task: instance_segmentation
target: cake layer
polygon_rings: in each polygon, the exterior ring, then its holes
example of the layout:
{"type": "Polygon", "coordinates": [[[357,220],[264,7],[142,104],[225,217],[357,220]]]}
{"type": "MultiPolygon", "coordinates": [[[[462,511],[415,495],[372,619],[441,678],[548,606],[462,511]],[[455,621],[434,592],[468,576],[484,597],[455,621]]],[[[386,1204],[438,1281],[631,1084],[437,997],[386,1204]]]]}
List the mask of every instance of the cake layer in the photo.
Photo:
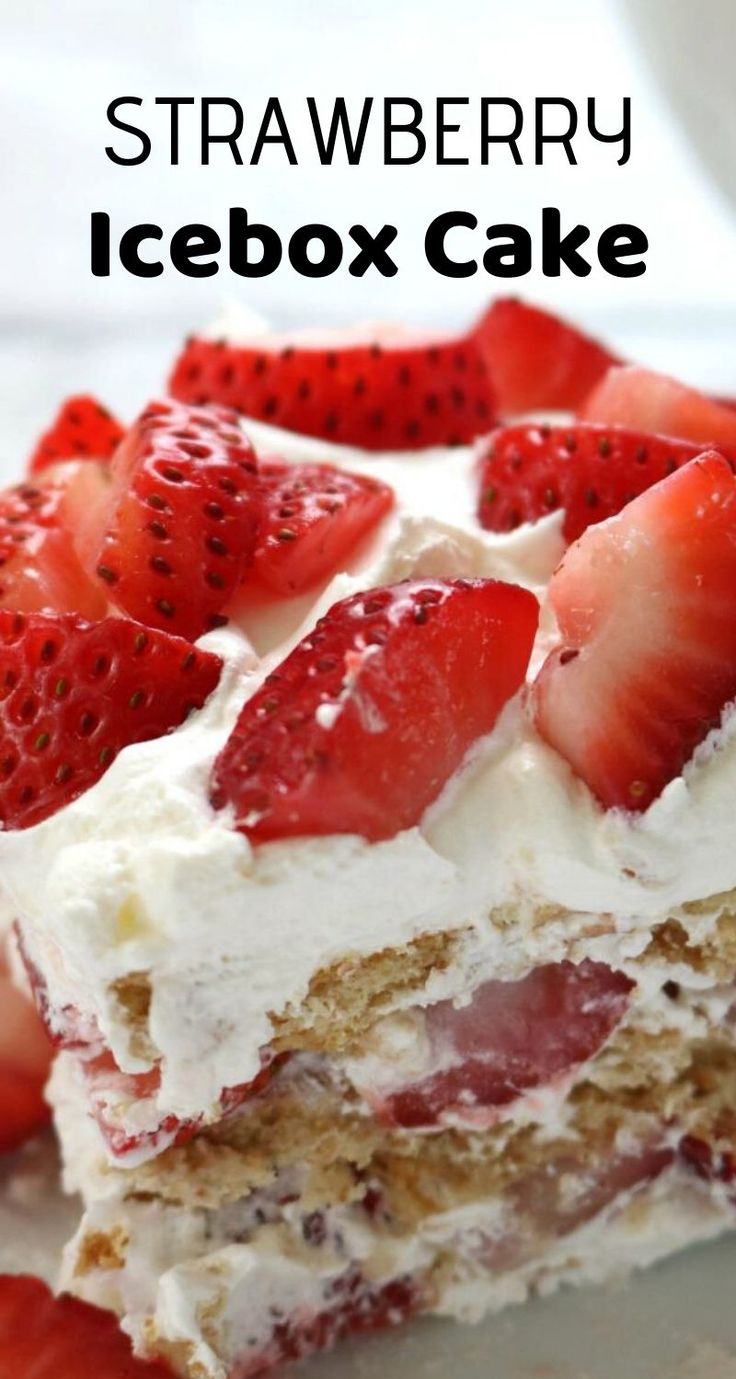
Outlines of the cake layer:
{"type": "Polygon", "coordinates": [[[479,1132],[443,1131],[431,1137],[368,1126],[308,1057],[236,1116],[132,1173],[100,1166],[89,1152],[90,1127],[73,1086],[71,1059],[63,1059],[56,1075],[57,1112],[68,1170],[77,1175],[87,1200],[82,1224],[66,1252],[64,1283],[82,1296],[118,1311],[140,1350],[166,1354],[187,1379],[247,1379],[278,1362],[329,1344],[344,1332],[387,1325],[424,1311],[475,1321],[486,1312],[566,1282],[600,1281],[642,1266],[694,1240],[708,1238],[735,1225],[736,1051],[731,1036],[690,1041],[640,1033],[614,1039],[586,1082],[574,1089],[558,1119],[479,1132]]]}

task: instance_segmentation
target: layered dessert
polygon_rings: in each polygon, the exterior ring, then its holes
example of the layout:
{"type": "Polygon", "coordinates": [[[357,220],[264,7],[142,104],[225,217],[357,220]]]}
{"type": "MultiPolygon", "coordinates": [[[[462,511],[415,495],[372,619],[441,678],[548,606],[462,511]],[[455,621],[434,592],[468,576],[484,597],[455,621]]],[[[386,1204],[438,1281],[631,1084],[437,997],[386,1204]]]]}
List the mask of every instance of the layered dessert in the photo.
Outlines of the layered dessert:
{"type": "Polygon", "coordinates": [[[736,863],[733,845],[736,667],[736,410],[660,375],[626,365],[564,323],[515,302],[499,302],[464,337],[419,339],[396,329],[337,338],[252,336],[235,320],[185,344],[162,397],[124,429],[88,399],[74,399],[37,447],[27,482],[3,499],[0,608],[0,878],[18,980],[29,984],[58,1053],[49,1088],[68,1189],[82,1194],[84,1215],[64,1254],[61,1287],[119,1316],[137,1351],[192,1379],[244,1379],[358,1332],[427,1312],[469,1319],[562,1284],[617,1276],[736,1223],[736,863]]]}

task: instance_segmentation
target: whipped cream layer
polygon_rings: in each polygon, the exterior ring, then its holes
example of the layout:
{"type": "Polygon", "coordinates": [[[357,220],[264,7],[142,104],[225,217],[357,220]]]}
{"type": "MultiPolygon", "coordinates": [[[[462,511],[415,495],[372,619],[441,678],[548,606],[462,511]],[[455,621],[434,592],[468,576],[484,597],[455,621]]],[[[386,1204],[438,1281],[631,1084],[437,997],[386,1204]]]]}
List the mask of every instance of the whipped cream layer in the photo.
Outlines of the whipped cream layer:
{"type": "MultiPolygon", "coordinates": [[[[208,800],[209,773],[244,701],[327,606],[356,590],[413,576],[484,576],[521,582],[540,598],[563,549],[560,513],[506,537],[484,532],[476,521],[475,455],[470,449],[372,455],[245,422],[259,454],[323,461],[377,475],[393,486],[398,505],[347,571],[315,595],[248,614],[241,629],[211,634],[201,642],[226,661],[220,685],[205,708],[170,736],[125,749],[94,788],[49,819],[23,832],[0,834],[0,872],[6,920],[19,920],[28,956],[45,983],[52,1021],[71,1013],[84,1037],[103,1041],[125,1072],[143,1072],[160,1061],[159,1112],[184,1118],[218,1114],[221,1090],[253,1079],[273,1032],[269,1014],[299,1007],[316,972],[346,957],[400,947],[427,933],[458,932],[455,961],[431,979],[419,999],[465,998],[483,979],[518,977],[537,964],[587,957],[624,969],[637,962],[655,925],[688,903],[736,888],[736,720],[731,716],[698,752],[693,762],[641,818],[602,810],[562,760],[535,736],[521,695],[508,705],[493,733],[476,743],[464,765],[417,827],[374,845],[354,835],[295,839],[252,848],[225,813],[214,814],[208,800]],[[145,1048],[135,1039],[118,995],[119,982],[143,974],[151,985],[145,1048]],[[501,927],[490,918],[501,910],[514,921],[501,927]]],[[[682,917],[694,937],[708,933],[723,906],[717,899],[701,913],[682,917]]],[[[555,633],[545,608],[531,671],[537,669],[555,633]]]]}

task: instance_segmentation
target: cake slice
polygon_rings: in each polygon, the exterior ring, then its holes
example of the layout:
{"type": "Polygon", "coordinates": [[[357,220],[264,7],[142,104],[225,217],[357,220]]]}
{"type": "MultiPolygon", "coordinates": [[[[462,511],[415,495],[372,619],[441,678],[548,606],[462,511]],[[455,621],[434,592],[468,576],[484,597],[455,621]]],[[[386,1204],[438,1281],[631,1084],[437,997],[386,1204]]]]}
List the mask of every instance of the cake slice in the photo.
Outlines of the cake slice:
{"type": "MultiPolygon", "coordinates": [[[[736,673],[736,486],[730,458],[669,437],[617,432],[602,415],[561,435],[538,423],[469,447],[359,451],[268,427],[220,407],[222,388],[241,408],[244,343],[203,342],[208,394],[149,405],[102,471],[102,495],[76,539],[75,558],[114,616],[87,623],[65,610],[20,618],[9,612],[0,721],[4,760],[21,743],[34,764],[33,799],[8,780],[0,855],[3,890],[17,948],[59,1053],[50,1089],[70,1188],[83,1193],[85,1216],[65,1255],[64,1285],[119,1314],[141,1353],[164,1356],[185,1379],[242,1379],[358,1331],[427,1311],[469,1318],[564,1281],[607,1278],[734,1224],[733,1028],[736,884],[732,839],[736,673]],[[99,699],[79,704],[91,732],[53,706],[77,642],[112,635],[124,642],[114,670],[125,689],[103,720],[99,699]],[[140,637],[170,665],[198,671],[198,695],[130,682],[140,637]],[[103,760],[97,725],[124,724],[103,760]],[[21,710],[27,702],[46,715],[31,731],[21,710]],[[145,702],[147,731],[130,727],[145,702]]],[[[359,352],[385,407],[406,387],[407,358],[387,371],[383,347],[359,352]]]]}

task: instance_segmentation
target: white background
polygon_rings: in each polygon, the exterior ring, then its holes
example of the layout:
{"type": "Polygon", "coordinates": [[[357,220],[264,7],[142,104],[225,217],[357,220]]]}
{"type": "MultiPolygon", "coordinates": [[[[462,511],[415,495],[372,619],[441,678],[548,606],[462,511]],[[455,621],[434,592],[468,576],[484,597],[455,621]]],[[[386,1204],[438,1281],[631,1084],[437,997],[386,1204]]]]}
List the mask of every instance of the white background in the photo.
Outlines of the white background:
{"type": "MultiPolygon", "coordinates": [[[[210,319],[226,297],[239,296],[280,323],[296,325],[383,316],[460,327],[498,287],[483,273],[462,281],[444,280],[429,270],[422,253],[424,229],[438,211],[460,207],[478,215],[481,229],[494,220],[518,221],[537,234],[543,205],[558,205],[571,225],[579,219],[595,230],[622,219],[641,225],[649,236],[648,272],[637,280],[614,280],[597,267],[588,279],[545,279],[538,270],[514,286],[608,334],[619,348],[698,382],[736,391],[736,224],[693,151],[642,56],[623,0],[269,0],[27,0],[0,0],[2,235],[0,262],[0,399],[4,420],[0,451],[14,465],[63,392],[93,389],[125,413],[161,387],[180,336],[210,319]],[[429,158],[415,168],[382,167],[379,124],[371,125],[362,166],[319,167],[306,115],[306,94],[327,102],[343,94],[356,110],[364,95],[387,96],[413,95],[424,101],[429,116],[435,95],[471,97],[457,151],[473,152],[478,143],[478,96],[515,96],[528,114],[522,149],[531,160],[534,95],[598,98],[600,125],[613,128],[624,94],[632,98],[633,152],[628,166],[616,166],[617,149],[580,138],[578,167],[570,167],[561,148],[550,150],[545,167],[516,167],[502,147],[489,167],[437,168],[429,158]],[[169,233],[184,222],[202,219],[224,232],[227,207],[236,203],[287,233],[306,220],[323,220],[346,232],[355,219],[376,227],[388,219],[399,227],[396,278],[351,278],[345,268],[327,281],[300,279],[286,262],[273,277],[246,284],[226,271],[199,282],[169,271],[156,280],[135,280],[118,267],[109,280],[92,279],[87,262],[90,211],[107,209],[119,231],[141,219],[156,221],[169,233]],[[196,112],[183,112],[181,166],[169,167],[165,113],[150,104],[155,95],[233,95],[245,106],[244,167],[234,167],[226,147],[213,150],[211,167],[200,167],[196,112]],[[111,98],[131,93],[145,99],[143,121],[154,139],[154,155],[140,168],[117,168],[103,152],[112,135],[104,114],[111,98]],[[280,148],[267,149],[259,168],[246,163],[267,96],[281,97],[301,163],[290,168],[280,148]]],[[[720,0],[668,0],[667,13],[690,5],[718,49],[720,0]]],[[[708,74],[694,69],[694,99],[711,99],[708,74]]]]}

